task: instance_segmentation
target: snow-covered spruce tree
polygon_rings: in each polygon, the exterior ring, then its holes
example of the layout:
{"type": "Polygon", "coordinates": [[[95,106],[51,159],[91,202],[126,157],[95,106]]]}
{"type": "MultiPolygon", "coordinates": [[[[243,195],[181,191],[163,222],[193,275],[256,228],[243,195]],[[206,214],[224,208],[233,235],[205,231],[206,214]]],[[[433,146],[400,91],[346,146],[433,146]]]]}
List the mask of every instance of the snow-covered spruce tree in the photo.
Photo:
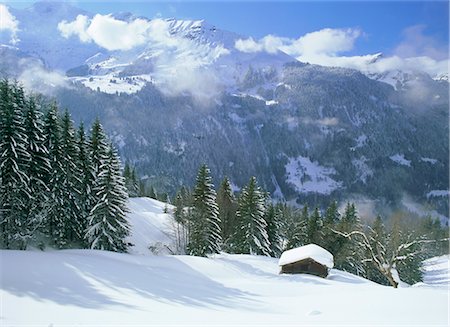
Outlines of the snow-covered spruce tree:
{"type": "Polygon", "coordinates": [[[30,155],[27,149],[27,137],[25,132],[23,112],[25,104],[23,89],[16,84],[11,85],[7,80],[0,81],[0,226],[2,247],[9,249],[25,249],[29,235],[30,222],[28,220],[27,209],[31,196],[29,186],[29,179],[27,174],[30,162],[30,155]]]}
{"type": "Polygon", "coordinates": [[[96,119],[92,125],[90,137],[89,142],[89,149],[91,162],[93,170],[94,178],[98,175],[99,170],[102,163],[103,158],[106,154],[108,150],[107,138],[99,119],[96,119]]]}
{"type": "Polygon", "coordinates": [[[286,250],[301,246],[306,244],[307,240],[307,226],[309,217],[309,213],[308,206],[304,205],[300,213],[299,210],[289,207],[285,206],[283,212],[284,218],[283,220],[285,225],[284,228],[284,237],[286,241],[284,248],[286,250]]]}
{"type": "Polygon", "coordinates": [[[216,194],[210,173],[210,171],[206,165],[202,165],[198,172],[193,197],[193,205],[189,219],[190,221],[189,236],[188,253],[192,255],[201,256],[205,256],[209,253],[219,253],[221,249],[222,244],[219,214],[216,198],[216,194]]]}
{"type": "Polygon", "coordinates": [[[135,170],[135,168],[131,166],[128,162],[126,162],[124,167],[123,176],[125,179],[125,183],[126,187],[129,197],[135,197],[139,196],[139,186],[135,170]]]}
{"type": "Polygon", "coordinates": [[[316,207],[312,214],[310,216],[308,220],[306,231],[307,237],[307,243],[311,243],[316,244],[321,246],[323,241],[323,224],[322,219],[320,215],[319,209],[316,207]]]}
{"type": "MultiPolygon", "coordinates": [[[[335,264],[336,268],[358,275],[365,275],[364,266],[362,260],[364,257],[364,250],[354,238],[346,238],[341,236],[338,241],[337,248],[335,252],[335,264]]],[[[350,203],[347,203],[344,214],[337,226],[337,230],[344,234],[354,231],[362,231],[362,225],[358,216],[355,205],[350,203]]]]}
{"type": "Polygon", "coordinates": [[[75,138],[75,130],[69,113],[66,109],[61,119],[61,164],[63,169],[61,179],[63,195],[62,200],[63,205],[62,208],[66,221],[65,226],[65,233],[67,240],[68,246],[80,246],[83,242],[84,232],[83,227],[84,223],[82,220],[81,210],[79,205],[79,201],[82,191],[81,186],[82,173],[79,166],[77,166],[78,150],[75,138]]]}
{"type": "Polygon", "coordinates": [[[236,201],[231,188],[231,184],[228,178],[229,177],[225,177],[222,182],[218,190],[217,195],[217,202],[219,210],[219,216],[221,223],[222,238],[225,247],[227,247],[233,234],[236,224],[236,216],[237,206],[236,201]]]}
{"type": "Polygon", "coordinates": [[[96,202],[89,215],[88,220],[88,226],[85,235],[89,248],[105,250],[117,252],[127,252],[127,245],[125,238],[129,235],[130,227],[126,219],[127,207],[126,209],[127,195],[124,180],[120,171],[120,163],[117,155],[111,144],[107,146],[106,153],[99,152],[100,163],[93,191],[95,194],[96,202]]]}
{"type": "Polygon", "coordinates": [[[25,131],[27,138],[27,150],[30,156],[31,163],[28,167],[27,175],[29,178],[29,187],[31,196],[27,207],[27,211],[28,219],[31,225],[30,228],[34,237],[37,242],[42,243],[42,235],[38,235],[42,230],[47,212],[47,207],[49,195],[49,189],[46,184],[47,179],[51,168],[48,156],[48,151],[44,143],[45,139],[42,113],[37,107],[37,99],[31,96],[27,99],[25,111],[25,131]]]}
{"type": "Polygon", "coordinates": [[[337,227],[337,225],[340,219],[340,215],[338,211],[337,201],[332,201],[326,210],[325,215],[323,219],[323,239],[322,246],[326,249],[331,253],[335,253],[338,246],[337,242],[338,242],[339,235],[333,232],[337,227]]]}
{"type": "Polygon", "coordinates": [[[258,185],[255,177],[251,177],[248,185],[244,187],[239,198],[239,207],[237,213],[238,226],[239,226],[235,236],[233,239],[233,246],[234,252],[239,253],[255,254],[270,255],[270,246],[267,233],[267,225],[264,219],[266,208],[266,197],[258,185]]]}
{"type": "Polygon", "coordinates": [[[45,234],[48,236],[50,244],[59,248],[64,248],[67,244],[66,225],[65,198],[66,194],[63,183],[65,171],[63,167],[62,159],[61,134],[57,106],[53,102],[45,115],[44,122],[44,144],[48,151],[50,166],[50,171],[45,180],[49,191],[49,195],[47,207],[47,213],[45,221],[45,234]]]}
{"type": "Polygon", "coordinates": [[[81,123],[78,129],[76,140],[78,151],[76,161],[75,159],[76,165],[80,172],[80,179],[78,180],[79,184],[77,188],[80,192],[77,201],[79,209],[79,221],[81,225],[83,240],[85,243],[84,235],[87,225],[88,216],[95,202],[95,198],[93,193],[94,181],[94,173],[89,151],[89,146],[86,137],[83,123],[81,123]]]}
{"type": "Polygon", "coordinates": [[[274,205],[270,203],[266,211],[264,218],[267,224],[267,230],[268,238],[270,246],[270,255],[274,257],[279,257],[282,251],[281,248],[280,225],[281,209],[279,205],[274,205]]]}

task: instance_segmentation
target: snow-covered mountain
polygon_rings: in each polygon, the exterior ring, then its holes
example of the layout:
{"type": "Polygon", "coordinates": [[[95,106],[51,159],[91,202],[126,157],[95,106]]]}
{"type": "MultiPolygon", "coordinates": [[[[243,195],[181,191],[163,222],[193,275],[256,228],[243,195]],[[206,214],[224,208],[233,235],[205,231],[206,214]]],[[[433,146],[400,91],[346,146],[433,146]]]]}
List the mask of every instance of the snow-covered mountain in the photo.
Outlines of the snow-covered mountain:
{"type": "Polygon", "coordinates": [[[448,324],[448,280],[437,279],[437,274],[448,275],[448,256],[428,260],[424,268],[431,276],[425,275],[425,282],[411,287],[406,286],[396,289],[378,284],[333,268],[326,279],[310,275],[279,275],[278,259],[260,256],[222,254],[207,258],[189,256],[153,255],[151,251],[141,252],[147,245],[159,244],[170,245],[170,233],[171,217],[163,213],[165,204],[151,199],[139,198],[130,200],[132,234],[130,240],[136,245],[129,255],[95,250],[27,251],[0,250],[2,281],[0,285],[0,296],[2,300],[1,320],[3,325],[118,325],[174,325],[217,326],[258,324],[271,326],[280,325],[443,325],[448,324]]]}
{"type": "MultiPolygon", "coordinates": [[[[15,36],[21,41],[9,45],[10,36],[1,31],[0,71],[3,76],[18,77],[28,88],[55,96],[62,106],[68,108],[77,122],[90,123],[96,116],[100,117],[124,159],[131,161],[143,175],[149,176],[147,182],[164,191],[172,192],[182,184],[192,186],[198,165],[206,162],[211,168],[217,182],[227,174],[237,189],[243,186],[253,174],[274,197],[312,205],[326,204],[330,199],[369,202],[376,212],[400,206],[409,210],[404,199],[444,215],[449,211],[447,198],[426,196],[434,190],[448,190],[448,83],[443,75],[438,77],[415,71],[388,71],[376,74],[349,69],[311,65],[300,62],[280,51],[249,52],[238,50],[235,45],[244,36],[221,29],[204,20],[149,19],[126,13],[101,15],[85,12],[65,2],[38,2],[27,9],[9,9],[19,24],[15,36]],[[123,33],[98,33],[103,27],[113,31],[119,25],[123,33]]],[[[382,56],[378,54],[368,59],[367,65],[376,64],[382,56]]]]}

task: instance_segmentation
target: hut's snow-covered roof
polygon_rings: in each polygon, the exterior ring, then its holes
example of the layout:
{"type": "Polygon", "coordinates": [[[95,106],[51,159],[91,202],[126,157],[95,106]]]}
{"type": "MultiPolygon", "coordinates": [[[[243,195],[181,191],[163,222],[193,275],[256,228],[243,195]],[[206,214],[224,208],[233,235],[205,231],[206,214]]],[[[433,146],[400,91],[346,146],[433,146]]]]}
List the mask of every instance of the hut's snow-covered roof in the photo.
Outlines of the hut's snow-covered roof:
{"type": "Polygon", "coordinates": [[[310,258],[319,263],[329,268],[333,268],[334,264],[333,255],[325,249],[315,244],[310,244],[303,246],[289,250],[283,252],[279,260],[279,266],[294,263],[306,259],[310,258]]]}

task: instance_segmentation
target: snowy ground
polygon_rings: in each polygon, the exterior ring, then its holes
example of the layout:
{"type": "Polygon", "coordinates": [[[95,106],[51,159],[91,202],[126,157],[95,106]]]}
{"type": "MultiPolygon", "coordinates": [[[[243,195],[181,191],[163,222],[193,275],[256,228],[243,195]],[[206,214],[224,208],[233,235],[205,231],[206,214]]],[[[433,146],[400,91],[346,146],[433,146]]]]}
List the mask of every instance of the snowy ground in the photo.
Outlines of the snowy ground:
{"type": "Polygon", "coordinates": [[[167,229],[169,217],[162,213],[164,205],[156,201],[147,199],[133,199],[130,207],[133,211],[131,218],[134,234],[131,239],[137,247],[132,254],[121,254],[91,250],[37,251],[1,251],[1,301],[0,326],[35,325],[49,326],[74,325],[109,325],[118,326],[142,324],[147,326],[162,325],[214,326],[223,325],[294,326],[314,325],[351,326],[384,325],[421,326],[448,326],[448,256],[432,260],[423,268],[428,272],[425,282],[435,286],[410,287],[397,289],[378,285],[364,279],[333,269],[327,279],[305,275],[278,275],[277,259],[258,256],[224,254],[209,258],[163,255],[157,256],[145,251],[146,245],[158,241],[167,240],[167,229]],[[150,224],[158,231],[151,230],[150,224]]]}
{"type": "Polygon", "coordinates": [[[424,275],[423,283],[416,284],[415,286],[426,286],[441,287],[446,288],[450,291],[450,256],[448,255],[432,258],[424,261],[423,267],[423,271],[424,275]]]}

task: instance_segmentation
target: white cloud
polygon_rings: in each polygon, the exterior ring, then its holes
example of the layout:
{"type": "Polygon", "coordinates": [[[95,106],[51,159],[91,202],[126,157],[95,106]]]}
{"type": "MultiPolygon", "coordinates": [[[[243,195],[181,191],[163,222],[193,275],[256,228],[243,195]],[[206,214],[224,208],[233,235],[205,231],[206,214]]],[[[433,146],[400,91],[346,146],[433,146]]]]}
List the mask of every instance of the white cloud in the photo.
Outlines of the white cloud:
{"type": "Polygon", "coordinates": [[[274,53],[279,50],[293,56],[297,56],[301,54],[323,54],[334,55],[340,52],[348,51],[353,48],[355,40],[362,34],[360,30],[356,29],[333,29],[328,28],[306,34],[297,39],[291,39],[272,35],[268,35],[255,42],[253,38],[237,40],[235,44],[236,49],[243,52],[258,52],[265,51],[270,53],[274,53]]]}
{"type": "Polygon", "coordinates": [[[371,54],[356,56],[346,56],[341,54],[354,49],[355,43],[364,33],[358,29],[332,29],[328,28],[306,34],[296,39],[291,39],[269,35],[257,41],[251,38],[244,40],[237,40],[235,44],[236,49],[243,52],[264,52],[272,53],[276,52],[275,48],[288,54],[300,61],[319,65],[352,68],[368,73],[382,73],[389,70],[422,71],[434,76],[448,72],[448,53],[446,48],[441,46],[433,38],[423,34],[425,26],[420,25],[407,28],[403,33],[404,39],[396,48],[392,56],[384,57],[379,54],[371,54]]]}
{"type": "Polygon", "coordinates": [[[70,87],[69,83],[63,72],[55,71],[51,71],[46,69],[41,62],[37,62],[31,59],[22,59],[18,62],[22,72],[17,79],[23,84],[25,88],[31,91],[52,95],[57,88],[64,87],[70,87]]]}
{"type": "Polygon", "coordinates": [[[333,56],[338,53],[348,51],[352,49],[357,38],[362,35],[361,31],[357,29],[333,29],[328,28],[313,32],[308,33],[296,40],[290,40],[281,47],[281,50],[291,55],[297,56],[301,54],[306,54],[310,55],[317,54],[325,54],[333,56]]]}
{"type": "Polygon", "coordinates": [[[93,40],[87,32],[87,29],[89,25],[89,21],[87,16],[82,15],[78,15],[73,22],[68,22],[64,20],[59,23],[57,27],[63,37],[68,38],[72,36],[78,36],[80,40],[85,43],[93,40]]]}
{"type": "Polygon", "coordinates": [[[19,29],[18,27],[19,23],[15,17],[9,12],[8,8],[4,4],[0,4],[0,32],[3,31],[9,31],[11,34],[11,38],[9,42],[14,45],[18,43],[20,41],[17,35],[19,29]]]}
{"type": "Polygon", "coordinates": [[[83,15],[78,15],[73,22],[61,21],[58,25],[58,29],[63,37],[68,38],[71,36],[78,36],[81,42],[94,42],[98,45],[108,50],[129,50],[137,46],[144,44],[148,38],[152,23],[143,19],[136,19],[130,22],[121,21],[116,19],[110,15],[103,15],[97,14],[91,19],[83,15]]]}
{"type": "Polygon", "coordinates": [[[95,43],[104,48],[110,50],[129,50],[146,42],[150,24],[147,20],[139,19],[134,20],[128,23],[114,18],[108,15],[106,16],[96,14],[87,30],[87,34],[92,38],[95,43]]]}
{"type": "Polygon", "coordinates": [[[235,48],[241,52],[250,53],[260,52],[263,51],[263,45],[258,42],[257,42],[251,37],[247,39],[238,39],[235,43],[235,48]]]}
{"type": "Polygon", "coordinates": [[[175,22],[157,18],[151,20],[137,19],[127,22],[116,19],[109,15],[98,15],[90,19],[85,16],[79,16],[72,22],[63,21],[58,24],[58,29],[63,37],[78,36],[81,42],[93,42],[108,50],[119,50],[126,51],[144,45],[152,56],[154,70],[152,75],[158,83],[163,91],[173,95],[188,92],[198,99],[209,98],[218,91],[218,81],[212,72],[202,69],[218,58],[230,52],[221,45],[212,46],[196,42],[181,35],[171,33],[171,25],[175,22]]]}
{"type": "Polygon", "coordinates": [[[272,54],[278,52],[282,46],[284,42],[289,39],[279,37],[272,35],[268,35],[260,39],[257,43],[253,38],[249,38],[244,40],[239,38],[235,43],[235,48],[242,52],[248,53],[252,53],[264,51],[272,54]]]}

